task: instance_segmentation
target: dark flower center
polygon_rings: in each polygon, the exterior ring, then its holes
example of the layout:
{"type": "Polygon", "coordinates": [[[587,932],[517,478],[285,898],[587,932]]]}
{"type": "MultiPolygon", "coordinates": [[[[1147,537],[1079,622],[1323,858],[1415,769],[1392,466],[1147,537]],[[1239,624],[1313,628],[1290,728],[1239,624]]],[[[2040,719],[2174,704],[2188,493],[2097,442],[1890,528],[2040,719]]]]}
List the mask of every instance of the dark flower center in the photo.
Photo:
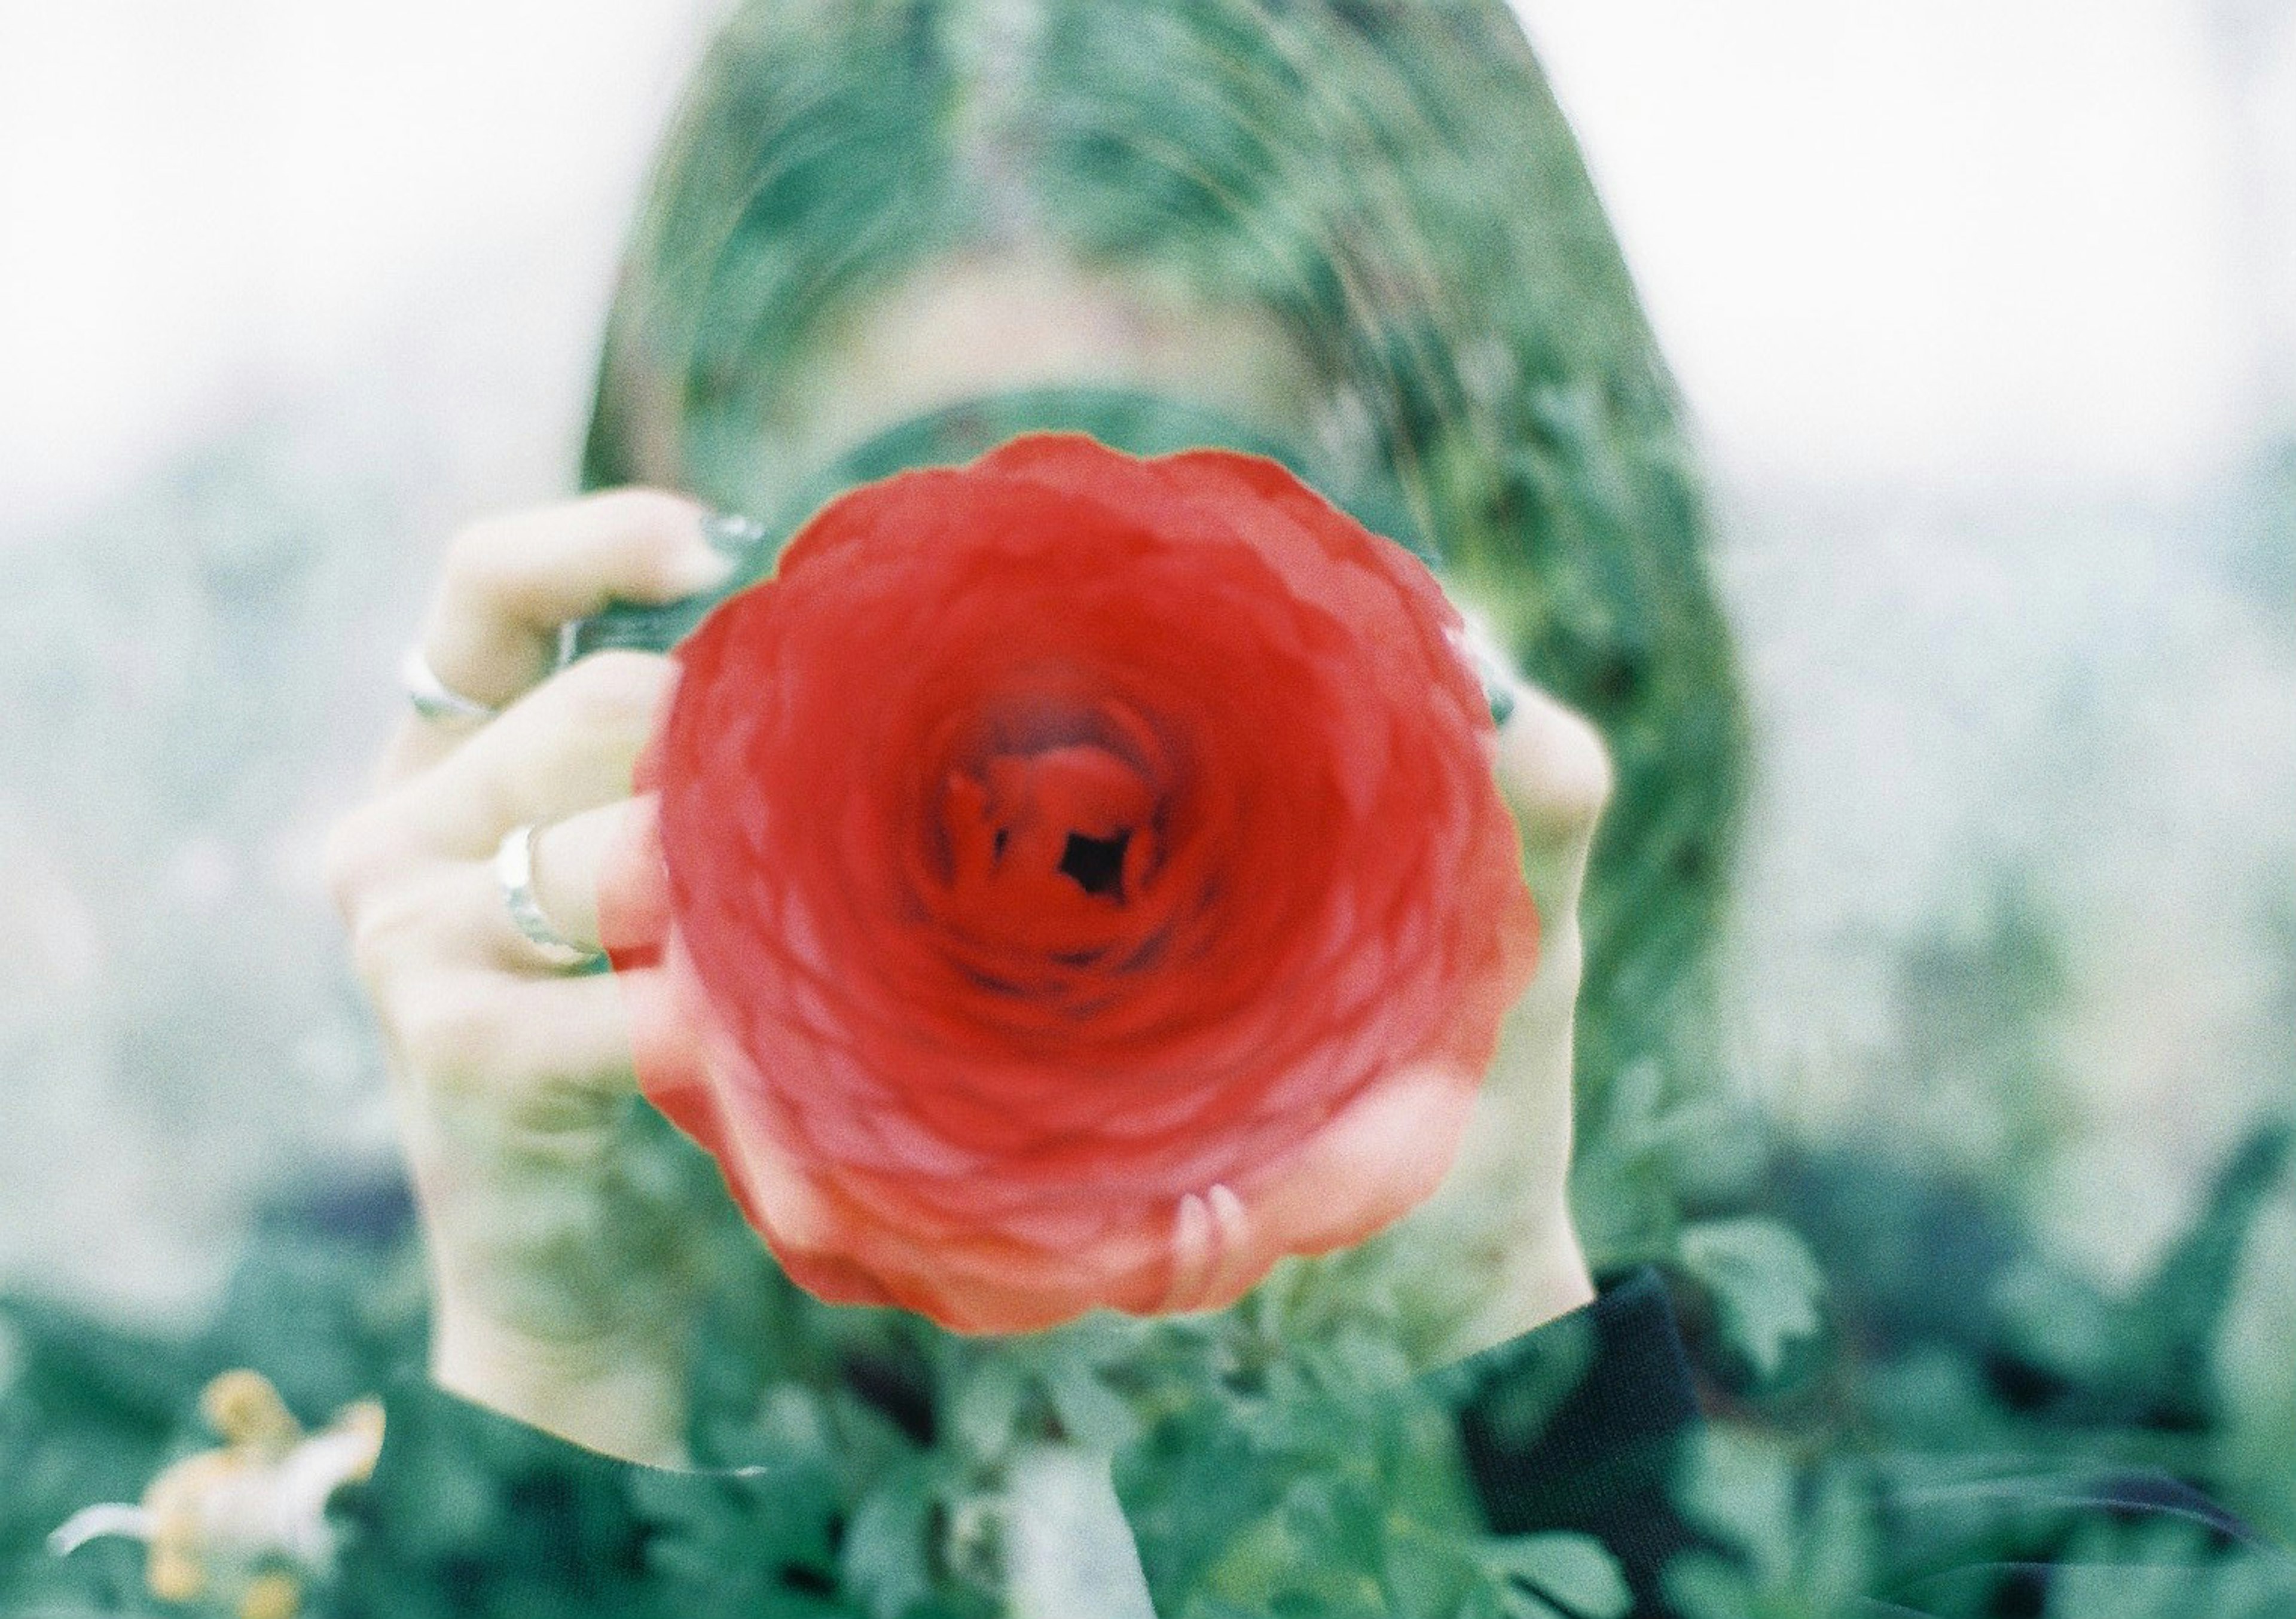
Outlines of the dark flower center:
{"type": "Polygon", "coordinates": [[[1158,804],[1154,789],[1137,765],[1119,753],[1092,742],[1063,742],[1032,750],[992,753],[972,770],[959,769],[947,777],[940,814],[953,887],[974,918],[991,933],[1054,956],[1101,948],[1116,917],[1144,898],[1156,870],[1158,804]]]}
{"type": "Polygon", "coordinates": [[[1074,830],[1069,833],[1057,871],[1072,879],[1088,895],[1120,897],[1124,855],[1131,836],[1128,830],[1110,838],[1095,838],[1074,830]]]}

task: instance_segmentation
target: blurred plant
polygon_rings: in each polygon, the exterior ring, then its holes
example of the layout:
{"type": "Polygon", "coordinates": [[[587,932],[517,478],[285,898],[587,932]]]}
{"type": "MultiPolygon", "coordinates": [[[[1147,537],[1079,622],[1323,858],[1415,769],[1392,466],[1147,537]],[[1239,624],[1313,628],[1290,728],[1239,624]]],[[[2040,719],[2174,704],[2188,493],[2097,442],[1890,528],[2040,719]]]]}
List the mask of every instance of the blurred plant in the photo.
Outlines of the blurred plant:
{"type": "Polygon", "coordinates": [[[2117,1486],[2073,1469],[1991,1460],[1800,1454],[1774,1435],[1718,1426],[1693,1455],[1677,1488],[1685,1516],[1711,1537],[1712,1549],[1684,1554],[1666,1571],[1667,1593],[1688,1619],[1851,1619],[1859,1615],[1923,1615],[1923,1619],[1995,1619],[2005,1614],[2046,1615],[2047,1619],[2259,1619],[2288,1613],[2296,1599],[2296,1556],[2237,1533],[2133,1480],[2117,1486]],[[2127,1516],[2099,1503],[2120,1500],[2127,1516]]]}
{"type": "Polygon", "coordinates": [[[307,1583],[331,1574],[335,1544],[324,1511],[335,1491],[371,1476],[382,1439],[382,1408],[373,1400],[355,1401],[316,1435],[307,1435],[261,1374],[238,1368],[211,1380],[200,1395],[201,1414],[223,1444],[173,1463],[152,1479],[137,1504],[105,1503],[82,1509],[48,1537],[51,1552],[66,1558],[93,1539],[116,1533],[147,1544],[145,1585],[165,1601],[218,1605],[242,1619],[296,1619],[307,1583]]]}
{"type": "MultiPolygon", "coordinates": [[[[0,1614],[78,1597],[119,1612],[160,1611],[146,1590],[143,1556],[110,1541],[53,1556],[48,1537],[80,1512],[99,1503],[144,1500],[157,1476],[214,1452],[201,1393],[236,1368],[226,1388],[246,1391],[256,1375],[273,1394],[250,1438],[266,1443],[288,1423],[317,1422],[373,1394],[419,1342],[422,1287],[417,1257],[406,1242],[406,1204],[390,1188],[371,1199],[337,1196],[272,1207],[260,1222],[224,1306],[206,1330],[181,1337],[128,1329],[30,1297],[0,1296],[0,1326],[14,1346],[0,1395],[0,1614]]],[[[249,1402],[233,1399],[225,1426],[236,1433],[249,1402]]],[[[242,1460],[283,1460],[258,1446],[242,1460]]]]}

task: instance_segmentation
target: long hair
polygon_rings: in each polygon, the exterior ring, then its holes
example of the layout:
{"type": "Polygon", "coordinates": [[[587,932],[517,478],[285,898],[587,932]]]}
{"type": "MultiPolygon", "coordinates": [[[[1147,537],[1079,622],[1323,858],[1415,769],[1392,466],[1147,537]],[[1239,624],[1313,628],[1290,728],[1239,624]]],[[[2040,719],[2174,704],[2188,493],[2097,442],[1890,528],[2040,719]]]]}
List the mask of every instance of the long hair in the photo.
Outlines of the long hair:
{"type": "Polygon", "coordinates": [[[1255,311],[1289,340],[1303,378],[1259,430],[1283,437],[1332,499],[1387,489],[1456,592],[1483,609],[1530,677],[1593,717],[1612,747],[1619,779],[1588,883],[1579,1044],[1582,1100],[1637,1060],[1695,1075],[1714,1055],[1713,952],[1742,795],[1745,727],[1728,636],[1703,560],[1704,509],[1673,389],[1569,127],[1503,0],[757,0],[739,12],[707,58],[652,183],[611,317],[584,470],[589,486],[657,481],[746,511],[783,498],[819,470],[767,449],[803,442],[808,374],[880,298],[947,256],[1030,244],[1094,274],[1170,292],[1207,311],[1255,311]]]}

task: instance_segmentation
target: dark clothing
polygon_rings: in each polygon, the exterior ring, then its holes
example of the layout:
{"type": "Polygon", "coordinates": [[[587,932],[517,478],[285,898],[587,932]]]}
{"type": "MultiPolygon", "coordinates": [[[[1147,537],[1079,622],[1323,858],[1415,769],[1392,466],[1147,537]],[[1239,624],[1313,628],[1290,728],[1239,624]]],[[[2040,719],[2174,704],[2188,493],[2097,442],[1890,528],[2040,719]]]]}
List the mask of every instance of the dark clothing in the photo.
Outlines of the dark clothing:
{"type": "Polygon", "coordinates": [[[1698,1541],[1677,1513],[1669,1491],[1700,1416],[1688,1362],[1659,1274],[1644,1268],[1602,1289],[1592,1307],[1549,1326],[1568,1332],[1580,1321],[1589,1329],[1587,1370],[1572,1391],[1532,1432],[1509,1421],[1509,1399],[1535,1371],[1535,1362],[1560,1335],[1544,1328],[1473,1358],[1456,1370],[1465,1378],[1464,1397],[1457,1401],[1462,1451],[1491,1530],[1501,1534],[1562,1530],[1591,1533],[1612,1551],[1637,1599],[1637,1614],[1660,1614],[1660,1574],[1669,1560],[1698,1541]]]}

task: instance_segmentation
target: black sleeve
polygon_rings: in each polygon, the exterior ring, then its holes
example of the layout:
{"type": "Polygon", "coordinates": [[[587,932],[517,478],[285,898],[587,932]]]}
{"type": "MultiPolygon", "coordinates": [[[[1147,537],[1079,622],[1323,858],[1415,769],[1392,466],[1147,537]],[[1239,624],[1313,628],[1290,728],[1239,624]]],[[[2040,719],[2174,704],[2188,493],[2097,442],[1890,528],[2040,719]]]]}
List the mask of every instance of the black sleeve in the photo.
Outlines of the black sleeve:
{"type": "Polygon", "coordinates": [[[1664,1619],[1660,1570],[1677,1553],[1702,1543],[1675,1510],[1669,1484],[1701,1419],[1689,1365],[1660,1278],[1647,1267],[1603,1280],[1595,1303],[1438,1374],[1435,1384],[1456,1406],[1464,1460],[1492,1532],[1505,1534],[1567,1530],[1595,1536],[1617,1557],[1636,1599],[1635,1619],[1664,1619]]]}

